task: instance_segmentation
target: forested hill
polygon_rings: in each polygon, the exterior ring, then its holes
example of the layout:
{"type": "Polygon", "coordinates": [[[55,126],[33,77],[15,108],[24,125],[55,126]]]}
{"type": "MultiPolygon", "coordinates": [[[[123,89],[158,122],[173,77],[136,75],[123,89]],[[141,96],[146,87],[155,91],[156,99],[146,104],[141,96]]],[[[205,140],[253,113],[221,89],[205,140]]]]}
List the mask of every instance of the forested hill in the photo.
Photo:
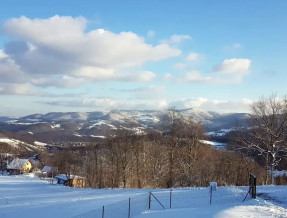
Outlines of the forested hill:
{"type": "MultiPolygon", "coordinates": [[[[33,138],[36,140],[45,142],[58,141],[85,141],[89,138],[98,138],[105,137],[110,134],[114,130],[123,129],[138,134],[143,134],[151,130],[162,131],[163,123],[167,122],[170,111],[166,110],[147,110],[143,111],[137,110],[115,110],[106,112],[101,111],[93,112],[55,112],[44,114],[34,114],[19,118],[1,117],[0,122],[0,131],[5,132],[18,133],[16,134],[26,135],[26,138],[33,138]]],[[[177,110],[178,115],[185,119],[191,118],[194,120],[203,124],[205,128],[206,132],[219,132],[223,130],[230,129],[247,117],[247,114],[241,113],[220,114],[215,112],[207,111],[202,111],[191,109],[185,110],[177,110]]]]}

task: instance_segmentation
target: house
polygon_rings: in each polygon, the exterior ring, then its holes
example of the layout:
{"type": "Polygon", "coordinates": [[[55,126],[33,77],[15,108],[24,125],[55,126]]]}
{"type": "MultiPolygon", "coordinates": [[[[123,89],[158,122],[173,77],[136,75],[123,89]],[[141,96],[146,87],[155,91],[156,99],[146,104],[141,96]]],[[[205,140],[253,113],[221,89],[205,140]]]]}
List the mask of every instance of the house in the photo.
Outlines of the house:
{"type": "Polygon", "coordinates": [[[42,172],[42,176],[45,177],[54,177],[52,176],[56,175],[57,171],[57,168],[56,167],[48,166],[44,166],[41,171],[42,172]]]}
{"type": "Polygon", "coordinates": [[[24,159],[14,158],[11,163],[7,165],[7,172],[10,174],[18,174],[27,173],[31,172],[33,166],[30,160],[28,159],[24,159]]]}
{"type": "Polygon", "coordinates": [[[40,163],[38,159],[39,155],[38,154],[34,154],[34,155],[28,158],[31,163],[32,163],[33,167],[33,171],[37,171],[40,170],[39,166],[40,168],[40,163]]]}
{"type": "Polygon", "coordinates": [[[57,184],[61,184],[66,186],[75,187],[85,187],[85,178],[83,177],[78,176],[74,175],[67,176],[66,174],[58,174],[58,175],[53,178],[56,178],[57,180],[57,184]]]}

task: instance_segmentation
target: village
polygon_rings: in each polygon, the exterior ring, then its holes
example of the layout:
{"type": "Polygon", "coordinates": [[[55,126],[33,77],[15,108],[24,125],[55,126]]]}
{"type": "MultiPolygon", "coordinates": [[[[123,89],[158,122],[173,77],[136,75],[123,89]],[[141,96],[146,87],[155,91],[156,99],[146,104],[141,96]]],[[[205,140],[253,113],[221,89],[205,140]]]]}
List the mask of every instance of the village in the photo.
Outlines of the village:
{"type": "Polygon", "coordinates": [[[52,184],[57,184],[72,187],[77,187],[82,188],[86,185],[84,177],[76,175],[59,173],[58,167],[52,166],[48,166],[46,165],[42,167],[40,162],[38,159],[38,155],[36,154],[30,157],[26,158],[19,158],[14,155],[10,154],[5,154],[6,158],[2,158],[1,163],[1,174],[9,176],[12,175],[18,175],[32,173],[37,176],[42,180],[47,181],[52,184]]]}

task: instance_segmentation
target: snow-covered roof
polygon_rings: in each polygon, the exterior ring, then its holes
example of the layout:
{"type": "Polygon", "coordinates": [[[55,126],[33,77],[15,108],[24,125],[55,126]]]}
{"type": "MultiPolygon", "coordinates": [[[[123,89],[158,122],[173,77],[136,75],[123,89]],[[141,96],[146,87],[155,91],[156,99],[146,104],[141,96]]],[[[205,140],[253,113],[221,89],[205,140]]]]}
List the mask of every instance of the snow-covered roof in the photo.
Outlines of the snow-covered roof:
{"type": "Polygon", "coordinates": [[[44,166],[42,170],[41,169],[42,172],[51,173],[55,171],[55,168],[51,166],[44,166]]]}
{"type": "MultiPolygon", "coordinates": [[[[68,180],[68,178],[66,174],[58,174],[58,175],[54,177],[57,179],[66,180],[64,181],[68,180]]],[[[69,179],[83,179],[85,178],[80,176],[74,175],[69,175],[69,179]]]]}
{"type": "Polygon", "coordinates": [[[15,169],[22,170],[25,165],[29,162],[29,159],[23,159],[15,158],[11,163],[7,165],[7,169],[15,169]]]}

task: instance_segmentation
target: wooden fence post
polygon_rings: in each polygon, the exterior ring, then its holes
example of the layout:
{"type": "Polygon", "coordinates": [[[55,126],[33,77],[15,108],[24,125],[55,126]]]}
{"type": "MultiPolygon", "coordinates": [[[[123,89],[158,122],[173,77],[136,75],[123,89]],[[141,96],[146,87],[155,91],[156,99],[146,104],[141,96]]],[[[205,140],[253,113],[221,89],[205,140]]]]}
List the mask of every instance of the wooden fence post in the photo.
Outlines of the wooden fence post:
{"type": "Polygon", "coordinates": [[[170,189],[170,209],[172,206],[172,189],[170,189]]]}
{"type": "Polygon", "coordinates": [[[212,186],[210,186],[210,206],[212,203],[212,186]]]}
{"type": "Polygon", "coordinates": [[[151,205],[151,192],[149,192],[148,203],[148,208],[150,211],[151,205]]]}
{"type": "Polygon", "coordinates": [[[131,207],[131,198],[129,198],[128,212],[128,218],[130,218],[130,217],[131,213],[130,215],[131,207]]]}
{"type": "Polygon", "coordinates": [[[252,192],[252,198],[255,199],[256,199],[256,177],[253,178],[252,192]]]}

